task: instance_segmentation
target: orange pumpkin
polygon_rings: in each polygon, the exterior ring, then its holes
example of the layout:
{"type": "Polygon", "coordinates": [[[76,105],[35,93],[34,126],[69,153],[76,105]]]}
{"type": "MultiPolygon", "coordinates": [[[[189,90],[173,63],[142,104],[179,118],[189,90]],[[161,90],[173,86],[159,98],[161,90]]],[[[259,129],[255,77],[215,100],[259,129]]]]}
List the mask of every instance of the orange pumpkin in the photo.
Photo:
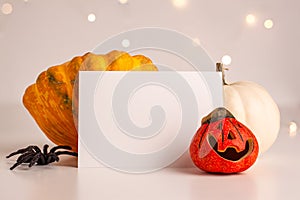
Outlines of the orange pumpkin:
{"type": "Polygon", "coordinates": [[[74,84],[79,70],[84,71],[127,71],[131,70],[144,71],[157,71],[157,68],[152,63],[150,59],[142,55],[130,56],[128,53],[119,51],[113,51],[105,55],[97,55],[92,53],[88,53],[82,56],[75,57],[70,61],[60,65],[51,67],[41,73],[38,77],[35,84],[30,85],[26,90],[23,99],[23,104],[33,117],[40,128],[51,141],[58,145],[66,145],[71,146],[74,151],[77,151],[78,137],[77,128],[77,95],[73,95],[74,84]]]}
{"type": "Polygon", "coordinates": [[[232,173],[236,173],[244,171],[253,165],[257,158],[259,149],[257,140],[253,133],[244,125],[237,120],[235,118],[225,107],[221,107],[215,109],[207,116],[202,119],[201,125],[191,142],[190,149],[190,153],[192,160],[197,167],[204,171],[216,173],[223,173],[227,174],[232,173]]]}

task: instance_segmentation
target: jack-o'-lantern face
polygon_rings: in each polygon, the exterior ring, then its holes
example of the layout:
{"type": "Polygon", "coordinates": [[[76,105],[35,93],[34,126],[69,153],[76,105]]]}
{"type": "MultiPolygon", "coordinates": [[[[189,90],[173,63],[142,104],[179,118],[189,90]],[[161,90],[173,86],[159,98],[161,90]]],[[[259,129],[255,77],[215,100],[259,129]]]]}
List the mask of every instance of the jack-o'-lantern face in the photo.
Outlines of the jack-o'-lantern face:
{"type": "Polygon", "coordinates": [[[255,161],[258,155],[258,144],[256,139],[252,132],[245,126],[236,120],[230,112],[224,108],[217,108],[215,110],[202,120],[202,124],[193,139],[190,148],[191,157],[196,166],[203,170],[208,172],[225,173],[234,173],[243,171],[249,168],[255,161]]]}

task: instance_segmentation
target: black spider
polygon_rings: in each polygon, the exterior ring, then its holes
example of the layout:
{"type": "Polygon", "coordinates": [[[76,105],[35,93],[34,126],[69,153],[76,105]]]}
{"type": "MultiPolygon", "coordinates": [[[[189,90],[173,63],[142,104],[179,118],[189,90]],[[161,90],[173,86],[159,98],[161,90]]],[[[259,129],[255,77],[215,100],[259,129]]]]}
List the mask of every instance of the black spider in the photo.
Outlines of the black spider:
{"type": "Polygon", "coordinates": [[[69,146],[57,146],[53,147],[48,153],[48,149],[49,145],[45,144],[43,148],[43,152],[42,153],[41,149],[37,146],[32,145],[22,149],[20,149],[14,152],[7,156],[6,155],[6,159],[18,154],[23,154],[18,157],[18,158],[16,162],[10,169],[11,170],[24,163],[29,163],[29,167],[32,167],[36,162],[37,164],[38,165],[46,165],[53,162],[57,162],[59,161],[59,157],[58,156],[63,154],[67,155],[76,156],[77,158],[78,154],[76,152],[66,151],[61,151],[55,152],[59,149],[69,150],[73,149],[69,146]]]}

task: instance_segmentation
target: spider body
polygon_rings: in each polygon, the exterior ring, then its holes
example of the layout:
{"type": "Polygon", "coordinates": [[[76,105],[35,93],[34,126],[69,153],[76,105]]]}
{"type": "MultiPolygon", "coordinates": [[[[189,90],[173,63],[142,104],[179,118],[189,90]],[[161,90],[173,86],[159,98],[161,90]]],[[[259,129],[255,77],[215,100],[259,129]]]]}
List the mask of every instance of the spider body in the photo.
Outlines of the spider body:
{"type": "Polygon", "coordinates": [[[49,145],[45,144],[42,151],[38,146],[32,145],[22,149],[20,149],[14,152],[7,156],[5,158],[9,158],[15,155],[20,154],[21,154],[17,159],[16,163],[9,169],[12,170],[18,166],[24,163],[29,163],[28,167],[32,167],[34,164],[41,165],[47,165],[50,163],[59,161],[59,155],[63,155],[61,154],[75,156],[77,157],[79,155],[75,152],[67,151],[64,150],[69,150],[73,149],[69,146],[56,146],[50,149],[49,153],[48,151],[49,145]],[[65,151],[56,151],[60,149],[62,149],[65,151]]]}

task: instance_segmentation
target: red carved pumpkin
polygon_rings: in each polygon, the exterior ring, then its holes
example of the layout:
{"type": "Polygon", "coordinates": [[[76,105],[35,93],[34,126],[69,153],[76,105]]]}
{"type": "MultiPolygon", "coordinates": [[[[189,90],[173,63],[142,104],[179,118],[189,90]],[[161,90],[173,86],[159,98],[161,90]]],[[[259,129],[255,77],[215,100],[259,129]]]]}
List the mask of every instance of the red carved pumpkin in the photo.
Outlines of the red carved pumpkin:
{"type": "Polygon", "coordinates": [[[233,115],[229,111],[224,108],[218,108],[202,119],[202,124],[193,139],[190,146],[190,155],[195,165],[202,170],[214,173],[235,173],[244,171],[254,164],[257,158],[259,149],[257,140],[252,132],[244,125],[235,119],[233,115]]]}

